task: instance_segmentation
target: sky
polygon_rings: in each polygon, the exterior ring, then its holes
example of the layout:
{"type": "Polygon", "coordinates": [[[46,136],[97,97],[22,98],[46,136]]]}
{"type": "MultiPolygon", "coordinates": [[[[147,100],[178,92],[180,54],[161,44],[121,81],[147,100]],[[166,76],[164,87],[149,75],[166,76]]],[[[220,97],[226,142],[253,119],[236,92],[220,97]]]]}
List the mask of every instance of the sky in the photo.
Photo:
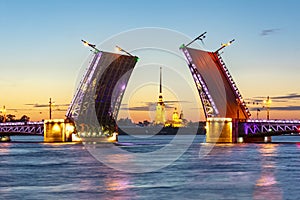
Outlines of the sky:
{"type": "MultiPolygon", "coordinates": [[[[49,115],[47,106],[50,97],[55,104],[52,115],[56,118],[64,118],[67,106],[70,103],[83,70],[86,66],[91,52],[81,44],[80,40],[85,39],[101,47],[110,38],[124,32],[149,27],[156,27],[176,32],[191,40],[206,30],[207,34],[204,45],[198,42],[199,46],[205,50],[214,51],[222,44],[234,38],[235,42],[224,50],[222,56],[244,98],[250,102],[249,106],[252,110],[252,117],[256,118],[256,109],[263,107],[263,101],[269,95],[272,100],[270,117],[274,119],[300,119],[300,93],[299,80],[300,68],[298,60],[300,53],[300,14],[298,10],[300,2],[296,0],[279,1],[275,0],[233,1],[203,1],[199,0],[179,1],[174,0],[156,1],[106,1],[88,0],[84,1],[58,0],[47,0],[43,1],[33,0],[0,0],[0,41],[0,107],[6,106],[7,114],[13,114],[20,118],[24,113],[34,120],[48,119],[49,115]],[[258,102],[260,105],[253,105],[252,102],[258,102]]],[[[130,110],[120,109],[120,117],[128,116],[136,121],[146,119],[151,120],[154,113],[144,106],[154,106],[150,103],[157,100],[158,96],[159,64],[147,66],[139,64],[133,73],[126,91],[123,104],[135,108],[130,110]]],[[[163,69],[165,100],[169,102],[168,117],[175,106],[183,110],[186,117],[190,120],[196,121],[204,115],[201,105],[186,66],[180,64],[181,68],[174,69],[178,64],[167,61],[163,69]],[[189,94],[184,93],[189,90],[189,94]]],[[[258,118],[266,118],[266,109],[261,109],[258,118]]],[[[132,51],[141,57],[147,55],[147,51],[132,51]]],[[[157,38],[156,42],[164,44],[166,38],[157,38]]],[[[121,42],[124,48],[131,51],[131,46],[121,42]]],[[[148,37],[138,39],[148,41],[148,37]]],[[[179,38],[173,42],[180,44],[179,38]]]]}

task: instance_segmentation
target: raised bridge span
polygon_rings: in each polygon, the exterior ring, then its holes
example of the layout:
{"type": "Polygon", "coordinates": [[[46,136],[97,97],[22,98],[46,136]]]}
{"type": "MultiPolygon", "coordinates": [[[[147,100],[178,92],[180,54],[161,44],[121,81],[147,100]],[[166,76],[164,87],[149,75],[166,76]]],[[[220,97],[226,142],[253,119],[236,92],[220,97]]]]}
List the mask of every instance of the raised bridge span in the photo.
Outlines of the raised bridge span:
{"type": "Polygon", "coordinates": [[[206,142],[221,142],[219,143],[226,142],[232,143],[237,142],[262,142],[271,141],[271,136],[294,133],[300,133],[300,120],[250,120],[251,115],[239,90],[219,52],[222,49],[227,45],[222,45],[222,47],[215,52],[211,52],[190,48],[184,45],[183,44],[180,48],[184,55],[198,91],[202,104],[206,120],[206,142]]]}

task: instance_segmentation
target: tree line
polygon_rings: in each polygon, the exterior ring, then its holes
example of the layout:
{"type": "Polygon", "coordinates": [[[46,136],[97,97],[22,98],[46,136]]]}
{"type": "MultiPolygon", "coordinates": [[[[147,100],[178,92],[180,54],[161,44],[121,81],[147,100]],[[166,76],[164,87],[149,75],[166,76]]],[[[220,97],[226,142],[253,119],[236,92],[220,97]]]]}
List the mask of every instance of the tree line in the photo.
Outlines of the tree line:
{"type": "Polygon", "coordinates": [[[11,114],[9,114],[5,116],[1,115],[0,116],[0,123],[7,122],[28,122],[30,119],[31,118],[26,115],[23,115],[21,118],[17,119],[16,120],[16,116],[11,114]]]}

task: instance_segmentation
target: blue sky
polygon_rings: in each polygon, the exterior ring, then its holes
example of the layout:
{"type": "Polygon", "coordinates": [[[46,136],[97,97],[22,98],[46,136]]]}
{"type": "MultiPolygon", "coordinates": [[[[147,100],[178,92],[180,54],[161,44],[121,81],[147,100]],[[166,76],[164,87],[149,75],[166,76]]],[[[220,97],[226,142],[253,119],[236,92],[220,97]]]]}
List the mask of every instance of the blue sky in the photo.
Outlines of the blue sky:
{"type": "MultiPolygon", "coordinates": [[[[297,0],[279,1],[258,1],[178,1],[174,0],[158,1],[103,1],[89,0],[85,1],[57,0],[51,1],[25,0],[0,0],[0,25],[1,29],[0,62],[1,73],[0,80],[0,106],[5,105],[7,107],[19,109],[18,116],[22,109],[30,109],[23,104],[33,103],[46,104],[50,96],[59,104],[68,103],[71,99],[78,73],[90,52],[80,44],[80,39],[86,39],[96,44],[100,43],[111,36],[130,29],[148,27],[160,27],[179,31],[192,38],[205,31],[208,32],[204,48],[212,51],[217,49],[221,43],[236,38],[235,43],[221,54],[245,98],[250,98],[258,96],[280,96],[300,92],[298,81],[300,72],[298,61],[300,54],[300,28],[299,23],[300,17],[299,10],[300,4],[297,0]]],[[[293,117],[300,118],[299,111],[294,111],[293,117]]],[[[300,101],[293,101],[288,104],[295,106],[300,101]]]]}

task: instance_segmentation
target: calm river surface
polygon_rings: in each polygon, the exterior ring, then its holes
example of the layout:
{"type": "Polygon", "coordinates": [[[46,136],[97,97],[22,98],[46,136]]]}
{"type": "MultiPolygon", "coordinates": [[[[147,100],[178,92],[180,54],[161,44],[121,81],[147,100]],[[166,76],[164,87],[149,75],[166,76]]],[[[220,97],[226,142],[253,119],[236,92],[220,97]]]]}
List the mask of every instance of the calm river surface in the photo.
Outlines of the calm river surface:
{"type": "MultiPolygon", "coordinates": [[[[300,136],[280,136],[273,138],[274,143],[268,144],[219,144],[214,146],[205,157],[199,157],[199,152],[201,148],[208,145],[203,143],[204,136],[197,136],[191,145],[184,154],[165,168],[146,173],[127,173],[110,168],[100,162],[91,155],[84,145],[71,143],[63,144],[53,144],[38,142],[43,140],[41,137],[14,137],[12,143],[0,143],[0,199],[107,199],[111,200],[142,199],[270,199],[300,199],[300,136]]],[[[147,152],[157,149],[157,145],[164,145],[169,143],[173,136],[155,136],[144,143],[137,143],[128,136],[120,136],[120,141],[131,145],[119,146],[125,150],[132,152],[147,152]]],[[[119,156],[118,163],[123,164],[122,156],[119,156]]]]}

